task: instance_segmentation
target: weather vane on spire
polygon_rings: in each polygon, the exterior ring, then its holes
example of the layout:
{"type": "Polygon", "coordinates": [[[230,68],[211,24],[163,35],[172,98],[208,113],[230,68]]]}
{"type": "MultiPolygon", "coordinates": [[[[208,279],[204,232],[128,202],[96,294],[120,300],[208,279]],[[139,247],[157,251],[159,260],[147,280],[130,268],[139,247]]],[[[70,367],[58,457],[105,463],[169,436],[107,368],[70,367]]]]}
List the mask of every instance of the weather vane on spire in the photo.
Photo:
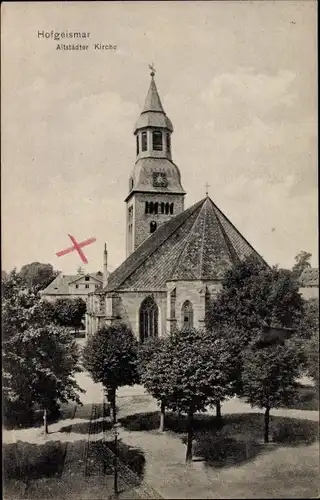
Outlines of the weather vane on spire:
{"type": "Polygon", "coordinates": [[[149,63],[149,67],[151,71],[150,75],[153,77],[155,76],[155,73],[156,71],[154,67],[154,65],[152,62],[151,66],[149,63]]]}
{"type": "Polygon", "coordinates": [[[208,196],[208,189],[210,186],[207,181],[205,185],[206,192],[206,196],[208,196]]]}

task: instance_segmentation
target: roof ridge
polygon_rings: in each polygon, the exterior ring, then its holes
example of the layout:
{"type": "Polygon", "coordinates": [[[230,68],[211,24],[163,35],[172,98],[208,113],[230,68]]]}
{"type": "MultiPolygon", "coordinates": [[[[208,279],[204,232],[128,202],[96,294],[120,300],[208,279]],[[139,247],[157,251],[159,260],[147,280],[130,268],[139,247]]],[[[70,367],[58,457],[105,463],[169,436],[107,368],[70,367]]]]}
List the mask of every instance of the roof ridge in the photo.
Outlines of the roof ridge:
{"type": "Polygon", "coordinates": [[[150,257],[153,253],[165,243],[171,235],[181,227],[185,222],[197,209],[203,203],[205,199],[202,199],[187,209],[163,224],[150,236],[139,245],[123,262],[109,277],[109,282],[104,291],[111,291],[115,288],[117,288],[135,272],[145,259],[150,257]],[[135,260],[131,270],[124,274],[119,283],[112,285],[112,275],[122,268],[129,259],[133,260],[135,254],[139,249],[143,249],[143,246],[150,245],[150,239],[154,239],[156,242],[156,237],[160,236],[159,232],[164,232],[164,229],[170,226],[172,226],[168,234],[161,235],[159,244],[155,244],[152,249],[147,249],[146,253],[143,253],[135,260]],[[180,216],[181,219],[176,227],[175,223],[180,216]]]}
{"type": "MultiPolygon", "coordinates": [[[[191,236],[193,233],[195,225],[199,218],[202,210],[200,210],[198,215],[195,220],[188,234],[186,240],[185,238],[185,243],[181,251],[178,256],[175,264],[171,273],[171,278],[173,277],[176,271],[181,258],[183,255],[183,254],[187,249],[189,241],[191,238],[191,236]]],[[[204,203],[205,205],[205,200],[206,199],[202,200],[204,203]]]]}
{"type": "Polygon", "coordinates": [[[255,253],[259,256],[261,260],[265,263],[268,268],[270,268],[269,264],[265,261],[265,259],[261,256],[259,252],[257,252],[253,246],[250,243],[240,232],[234,225],[226,215],[222,211],[213,201],[209,196],[209,198],[213,206],[227,221],[232,227],[235,231],[249,246],[253,251],[255,253]]]}
{"type": "Polygon", "coordinates": [[[219,218],[215,212],[215,208],[216,207],[212,206],[213,212],[218,224],[218,226],[220,229],[228,251],[232,262],[233,261],[234,256],[238,262],[240,260],[237,253],[228,236],[222,224],[219,219],[219,218]]]}
{"type": "Polygon", "coordinates": [[[200,254],[199,269],[199,275],[200,279],[202,279],[202,275],[203,259],[204,241],[205,231],[207,223],[207,203],[204,204],[205,208],[205,218],[203,227],[202,238],[202,242],[200,254]]]}

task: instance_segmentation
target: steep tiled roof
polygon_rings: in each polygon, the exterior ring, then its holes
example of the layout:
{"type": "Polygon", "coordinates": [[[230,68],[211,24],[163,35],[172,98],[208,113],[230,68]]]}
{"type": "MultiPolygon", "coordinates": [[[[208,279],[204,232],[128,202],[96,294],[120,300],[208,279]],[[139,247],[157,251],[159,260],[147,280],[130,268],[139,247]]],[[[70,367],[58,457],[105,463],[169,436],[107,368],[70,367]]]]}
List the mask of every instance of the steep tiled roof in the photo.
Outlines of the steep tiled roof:
{"type": "Polygon", "coordinates": [[[147,95],[143,110],[135,126],[135,130],[150,126],[166,128],[172,132],[173,128],[171,121],[166,114],[163,108],[158,92],[153,76],[152,76],[149,89],[147,95]]]}
{"type": "Polygon", "coordinates": [[[213,202],[207,197],[161,226],[128,257],[119,268],[110,275],[106,291],[126,289],[139,290],[164,290],[166,282],[172,280],[220,280],[228,268],[238,260],[242,260],[253,253],[263,262],[262,258],[244,238],[213,202]],[[148,266],[143,265],[148,260],[148,266]]]}
{"type": "Polygon", "coordinates": [[[317,268],[308,268],[304,270],[300,276],[299,281],[301,287],[311,287],[309,286],[319,287],[319,269],[317,268]]]}
{"type": "MultiPolygon", "coordinates": [[[[71,275],[65,275],[61,273],[43,290],[42,290],[41,294],[60,295],[65,295],[69,294],[69,284],[74,281],[84,276],[84,275],[75,274],[71,275]]],[[[92,273],[88,275],[101,281],[102,281],[101,276],[96,273],[92,273]]],[[[84,274],[87,275],[89,274],[84,274]]]]}
{"type": "Polygon", "coordinates": [[[156,85],[153,77],[152,77],[143,110],[143,112],[153,111],[156,112],[160,112],[164,113],[164,111],[156,85]]]}

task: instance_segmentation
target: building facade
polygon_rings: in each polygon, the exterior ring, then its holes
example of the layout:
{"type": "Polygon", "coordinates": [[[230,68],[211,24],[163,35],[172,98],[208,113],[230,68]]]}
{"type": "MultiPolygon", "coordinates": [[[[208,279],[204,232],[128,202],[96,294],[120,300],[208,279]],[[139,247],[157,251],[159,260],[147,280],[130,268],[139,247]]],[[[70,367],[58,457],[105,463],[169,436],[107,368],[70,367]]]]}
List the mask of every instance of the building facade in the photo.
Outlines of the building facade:
{"type": "Polygon", "coordinates": [[[103,287],[103,272],[96,272],[98,273],[87,274],[65,275],[61,273],[43,290],[40,293],[42,298],[47,300],[53,302],[61,298],[66,298],[70,299],[77,298],[82,298],[85,302],[89,293],[97,291],[103,287]]]}
{"type": "Polygon", "coordinates": [[[150,337],[164,336],[176,328],[189,327],[201,328],[204,324],[207,304],[219,291],[224,274],[234,263],[253,254],[264,263],[262,258],[239,232],[208,196],[185,210],[184,205],[185,192],[182,186],[180,171],[172,160],[171,136],[173,127],[162,106],[152,72],[150,86],[144,107],[135,128],[137,159],[129,180],[129,193],[126,199],[126,241],[127,259],[108,277],[107,251],[105,246],[103,288],[88,295],[86,325],[87,335],[92,335],[99,327],[123,321],[128,324],[140,342],[150,337]]]}

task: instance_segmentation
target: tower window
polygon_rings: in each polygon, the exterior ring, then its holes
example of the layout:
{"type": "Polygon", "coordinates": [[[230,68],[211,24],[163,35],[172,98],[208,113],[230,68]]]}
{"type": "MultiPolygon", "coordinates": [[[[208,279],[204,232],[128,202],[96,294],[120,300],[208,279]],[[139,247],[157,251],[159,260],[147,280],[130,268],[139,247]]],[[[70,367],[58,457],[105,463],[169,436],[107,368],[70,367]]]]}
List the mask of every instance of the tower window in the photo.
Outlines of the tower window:
{"type": "Polygon", "coordinates": [[[150,233],[152,233],[156,231],[157,227],[157,223],[154,221],[153,220],[150,224],[150,233]]]}
{"type": "Polygon", "coordinates": [[[171,153],[171,138],[170,133],[167,133],[166,136],[166,140],[167,152],[170,153],[171,153]]]}
{"type": "Polygon", "coordinates": [[[165,213],[168,214],[169,214],[170,206],[169,208],[169,204],[168,201],[165,205],[165,213]]]}
{"type": "Polygon", "coordinates": [[[90,279],[89,275],[88,277],[87,275],[85,278],[85,281],[89,281],[90,279]]]}
{"type": "Polygon", "coordinates": [[[154,213],[157,214],[158,214],[158,202],[155,202],[154,205],[154,213]]]}
{"type": "Polygon", "coordinates": [[[160,131],[154,131],[152,135],[153,141],[153,150],[158,151],[162,151],[163,147],[162,142],[162,132],[160,131]]]}
{"type": "Polygon", "coordinates": [[[142,132],[141,137],[142,144],[141,145],[142,147],[142,151],[147,151],[147,132],[142,132]]]}
{"type": "Polygon", "coordinates": [[[133,183],[133,179],[131,176],[129,179],[129,190],[130,192],[133,188],[134,182],[133,183]]]}
{"type": "Polygon", "coordinates": [[[148,214],[149,212],[149,202],[145,202],[145,214],[148,214]]]}
{"type": "Polygon", "coordinates": [[[137,134],[136,139],[136,153],[138,156],[139,152],[139,137],[137,134]]]}
{"type": "Polygon", "coordinates": [[[165,212],[165,206],[164,202],[161,202],[161,213],[164,214],[165,212]]]}
{"type": "Polygon", "coordinates": [[[170,214],[173,214],[173,209],[174,205],[172,202],[170,205],[170,214]]]}

